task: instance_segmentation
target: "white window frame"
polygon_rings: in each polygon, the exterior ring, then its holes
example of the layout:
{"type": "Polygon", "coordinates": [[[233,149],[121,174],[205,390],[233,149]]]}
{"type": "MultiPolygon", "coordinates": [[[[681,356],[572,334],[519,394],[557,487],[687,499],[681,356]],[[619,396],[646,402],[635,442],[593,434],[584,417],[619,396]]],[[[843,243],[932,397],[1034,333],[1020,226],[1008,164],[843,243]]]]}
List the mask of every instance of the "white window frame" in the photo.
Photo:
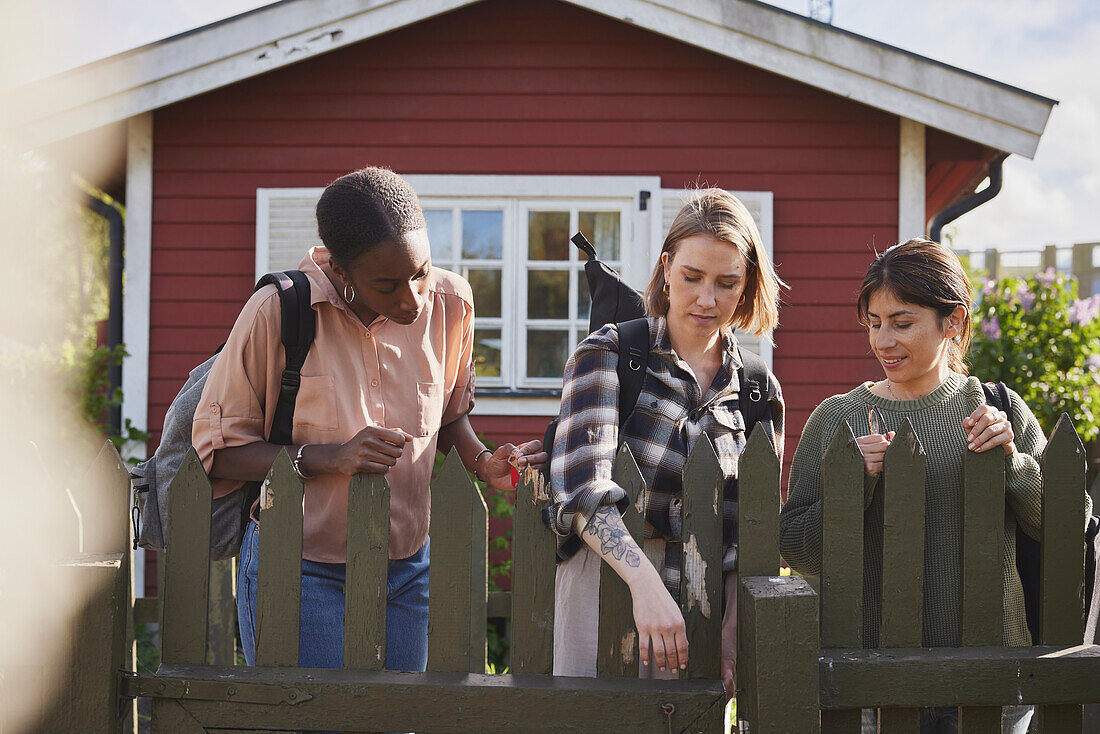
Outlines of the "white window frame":
{"type": "MultiPolygon", "coordinates": [[[[517,303],[526,304],[527,234],[526,211],[546,209],[596,211],[621,211],[620,272],[625,282],[636,288],[645,288],[661,242],[660,178],[656,176],[572,176],[448,175],[409,175],[405,177],[417,191],[425,209],[452,207],[470,209],[500,208],[489,203],[509,202],[504,214],[505,246],[516,248],[505,252],[501,291],[504,301],[514,294],[517,303]]],[[[526,378],[525,319],[508,318],[506,305],[502,303],[501,328],[502,352],[501,378],[478,378],[479,389],[474,413],[481,415],[557,415],[561,378],[526,378]]],[[[256,277],[269,271],[271,201],[280,198],[320,197],[323,188],[257,188],[256,277]]],[[[576,303],[570,304],[570,322],[575,321],[576,303]]],[[[571,212],[571,226],[577,216],[571,212]]],[[[577,253],[571,253],[571,267],[577,253]]]]}

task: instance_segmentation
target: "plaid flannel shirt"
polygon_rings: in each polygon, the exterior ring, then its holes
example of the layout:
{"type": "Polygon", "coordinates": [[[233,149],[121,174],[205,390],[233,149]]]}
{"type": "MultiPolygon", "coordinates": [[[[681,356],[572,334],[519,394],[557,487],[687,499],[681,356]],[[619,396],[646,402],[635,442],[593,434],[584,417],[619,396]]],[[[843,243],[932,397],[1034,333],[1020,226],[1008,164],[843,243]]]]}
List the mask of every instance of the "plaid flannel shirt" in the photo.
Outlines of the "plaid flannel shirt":
{"type": "MultiPolygon", "coordinates": [[[[647,373],[635,410],[624,425],[622,438],[631,448],[645,482],[646,499],[645,538],[662,538],[667,542],[663,582],[677,601],[680,588],[682,471],[696,440],[705,432],[714,445],[724,477],[723,512],[723,573],[737,569],[737,460],[746,443],[744,418],[739,408],[738,369],[742,366],[732,330],[722,331],[723,361],[711,385],[703,395],[687,364],[672,350],[665,319],[650,317],[651,348],[647,373]]],[[[604,505],[615,505],[622,513],[629,507],[626,492],[611,479],[619,443],[618,329],[612,323],[591,334],[580,344],[566,365],[559,423],[552,454],[551,479],[554,530],[560,535],[581,534],[593,514],[604,505]]],[[[758,425],[766,432],[782,458],[784,405],[778,380],[769,372],[765,413],[758,425]]],[[[575,541],[561,544],[562,548],[579,548],[575,541]]]]}

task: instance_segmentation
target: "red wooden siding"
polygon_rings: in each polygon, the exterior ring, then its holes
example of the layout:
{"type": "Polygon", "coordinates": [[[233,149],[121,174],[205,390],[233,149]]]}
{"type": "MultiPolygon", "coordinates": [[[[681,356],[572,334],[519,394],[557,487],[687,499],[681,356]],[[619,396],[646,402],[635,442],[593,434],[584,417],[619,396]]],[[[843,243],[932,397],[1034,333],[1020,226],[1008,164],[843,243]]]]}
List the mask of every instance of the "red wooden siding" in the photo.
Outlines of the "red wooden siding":
{"type": "MultiPolygon", "coordinates": [[[[873,252],[894,242],[897,217],[898,122],[895,117],[575,7],[544,0],[521,3],[491,0],[158,111],[155,120],[150,426],[157,427],[188,370],[221,343],[252,284],[256,187],[321,186],[350,169],[380,163],[404,173],[660,175],[666,188],[702,182],[731,189],[774,191],[775,259],[789,285],[774,362],[790,404],[788,452],[792,452],[807,412],[822,398],[880,374],[867,354],[852,307],[858,281],[873,252]]],[[[475,425],[496,441],[540,435],[545,418],[481,418],[475,425]]]]}

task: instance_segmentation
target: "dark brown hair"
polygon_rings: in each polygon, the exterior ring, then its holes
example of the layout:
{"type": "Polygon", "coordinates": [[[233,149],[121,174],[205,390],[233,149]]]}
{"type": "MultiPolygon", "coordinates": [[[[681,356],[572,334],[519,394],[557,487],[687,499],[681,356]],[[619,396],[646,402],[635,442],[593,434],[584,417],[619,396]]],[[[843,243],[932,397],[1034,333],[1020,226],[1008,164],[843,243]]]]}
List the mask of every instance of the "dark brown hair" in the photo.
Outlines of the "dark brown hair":
{"type": "Polygon", "coordinates": [[[394,239],[397,235],[427,227],[417,193],[406,180],[389,169],[378,167],[368,167],[347,174],[332,182],[322,193],[316,208],[319,236],[335,262],[346,269],[362,254],[381,242],[394,239]]]}
{"type": "Polygon", "coordinates": [[[902,302],[933,309],[942,322],[960,306],[965,310],[966,316],[960,325],[961,333],[952,340],[949,368],[965,376],[968,371],[964,361],[971,339],[970,305],[971,293],[969,279],[958,258],[951,250],[937,243],[922,238],[915,238],[889,248],[877,256],[868,268],[861,286],[856,306],[860,322],[869,326],[868,311],[870,298],[877,292],[885,290],[902,302]]]}
{"type": "MultiPolygon", "coordinates": [[[[746,282],[743,294],[745,302],[736,308],[729,326],[769,339],[778,324],[779,290],[786,286],[775,273],[754,220],[742,202],[729,192],[717,187],[696,191],[680,210],[673,222],[664,241],[661,252],[674,257],[681,241],[695,235],[704,234],[731,245],[741,253],[746,263],[746,282]]],[[[663,289],[665,282],[663,266],[659,258],[644,296],[648,314],[665,316],[669,308],[669,300],[663,289]]]]}

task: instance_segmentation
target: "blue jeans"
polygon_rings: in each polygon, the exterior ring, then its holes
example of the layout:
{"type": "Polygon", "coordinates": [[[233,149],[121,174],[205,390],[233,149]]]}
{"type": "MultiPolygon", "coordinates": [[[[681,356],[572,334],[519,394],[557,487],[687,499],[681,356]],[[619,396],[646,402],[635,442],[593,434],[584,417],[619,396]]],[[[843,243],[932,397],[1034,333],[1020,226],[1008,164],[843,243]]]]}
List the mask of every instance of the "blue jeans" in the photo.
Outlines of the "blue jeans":
{"type": "MultiPolygon", "coordinates": [[[[425,671],[427,659],[427,640],[430,540],[410,558],[389,561],[387,583],[386,670],[425,671]]],[[[344,643],[344,592],[346,564],[319,563],[302,559],[299,667],[322,668],[342,668],[344,643]]],[[[255,629],[259,547],[259,527],[253,520],[246,529],[242,544],[237,584],[238,621],[244,655],[248,665],[255,665],[255,629]]]]}

